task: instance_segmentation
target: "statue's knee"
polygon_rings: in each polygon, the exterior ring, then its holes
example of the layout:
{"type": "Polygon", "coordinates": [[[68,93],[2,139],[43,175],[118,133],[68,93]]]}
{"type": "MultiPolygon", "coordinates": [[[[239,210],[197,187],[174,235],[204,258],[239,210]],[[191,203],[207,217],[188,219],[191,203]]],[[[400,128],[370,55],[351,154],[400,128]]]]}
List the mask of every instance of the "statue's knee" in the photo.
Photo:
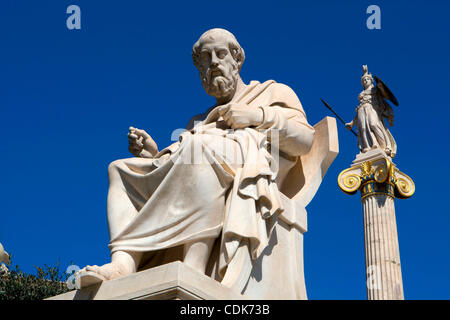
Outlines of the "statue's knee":
{"type": "Polygon", "coordinates": [[[116,160],[112,162],[111,162],[108,167],[108,175],[111,176],[118,172],[118,168],[121,166],[122,160],[116,160]]]}

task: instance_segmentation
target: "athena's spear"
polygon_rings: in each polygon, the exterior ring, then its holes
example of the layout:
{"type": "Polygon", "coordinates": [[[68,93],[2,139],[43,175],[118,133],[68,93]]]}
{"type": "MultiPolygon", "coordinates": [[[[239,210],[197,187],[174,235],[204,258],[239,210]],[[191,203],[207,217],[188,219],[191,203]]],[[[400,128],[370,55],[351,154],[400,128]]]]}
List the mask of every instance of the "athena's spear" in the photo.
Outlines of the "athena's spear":
{"type": "MultiPolygon", "coordinates": [[[[321,98],[322,103],[339,119],[344,125],[345,127],[345,121],[331,108],[329,104],[322,99],[321,98]]],[[[357,135],[351,128],[350,130],[356,137],[357,135]]]]}

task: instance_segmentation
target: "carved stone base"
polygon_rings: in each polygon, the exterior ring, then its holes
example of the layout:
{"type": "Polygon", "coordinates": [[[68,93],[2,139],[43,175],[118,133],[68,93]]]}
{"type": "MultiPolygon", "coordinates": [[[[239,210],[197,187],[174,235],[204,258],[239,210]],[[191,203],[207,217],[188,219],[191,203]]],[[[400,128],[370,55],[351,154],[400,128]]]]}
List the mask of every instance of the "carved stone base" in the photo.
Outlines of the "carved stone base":
{"type": "Polygon", "coordinates": [[[125,277],[108,281],[77,290],[49,298],[48,300],[212,300],[216,299],[221,300],[227,300],[246,299],[245,296],[233,291],[207,276],[185,265],[181,262],[177,261],[133,274],[125,277]]]}
{"type": "Polygon", "coordinates": [[[356,166],[362,164],[363,162],[370,161],[376,161],[382,159],[388,159],[392,162],[391,158],[388,156],[386,154],[383,150],[382,150],[378,148],[366,152],[357,154],[355,159],[353,160],[352,165],[352,166],[356,166]]]}

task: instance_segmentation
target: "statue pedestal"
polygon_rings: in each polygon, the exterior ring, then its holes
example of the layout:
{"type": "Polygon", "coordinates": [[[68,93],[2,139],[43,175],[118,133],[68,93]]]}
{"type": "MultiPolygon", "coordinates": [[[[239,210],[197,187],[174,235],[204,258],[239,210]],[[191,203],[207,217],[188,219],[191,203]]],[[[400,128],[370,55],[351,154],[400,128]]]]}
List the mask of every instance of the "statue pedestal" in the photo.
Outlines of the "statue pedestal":
{"type": "Polygon", "coordinates": [[[361,165],[363,163],[368,161],[372,161],[373,162],[379,160],[385,159],[390,160],[391,158],[387,156],[385,152],[378,148],[369,151],[365,153],[358,153],[352,163],[352,167],[361,165]]]}
{"type": "Polygon", "coordinates": [[[245,296],[231,290],[227,287],[205,275],[200,273],[185,265],[181,262],[177,261],[133,274],[128,276],[104,282],[84,288],[49,298],[48,300],[212,300],[216,299],[221,300],[227,300],[246,299],[245,296]]]}

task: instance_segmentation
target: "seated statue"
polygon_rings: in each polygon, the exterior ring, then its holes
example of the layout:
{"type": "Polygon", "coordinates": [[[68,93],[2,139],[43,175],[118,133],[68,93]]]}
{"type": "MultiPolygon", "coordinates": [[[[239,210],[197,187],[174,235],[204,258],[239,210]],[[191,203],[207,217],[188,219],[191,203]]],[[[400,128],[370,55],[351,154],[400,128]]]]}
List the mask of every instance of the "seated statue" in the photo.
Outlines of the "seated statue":
{"type": "Polygon", "coordinates": [[[297,250],[302,247],[302,233],[306,231],[306,225],[297,216],[306,214],[304,208],[313,196],[323,176],[337,153],[337,136],[334,137],[335,150],[330,157],[328,144],[325,157],[316,160],[318,151],[305,163],[315,140],[315,128],[309,124],[302,106],[295,93],[286,85],[271,80],[261,83],[255,80],[246,85],[239,75],[246,55],[234,35],[223,29],[211,29],[203,34],[193,46],[192,56],[205,91],[216,99],[216,103],[204,113],[193,117],[177,142],[160,151],[152,138],[143,130],[131,127],[129,133],[129,150],[136,157],[114,161],[109,167],[109,189],[107,203],[107,213],[110,238],[111,263],[100,266],[87,266],[77,274],[82,287],[100,281],[113,279],[177,260],[237,291],[255,298],[271,298],[278,287],[277,298],[305,298],[302,260],[297,250]],[[277,254],[278,243],[286,246],[277,254]],[[313,182],[307,179],[318,172],[313,182]],[[308,184],[314,185],[312,191],[308,191],[308,184]],[[306,194],[298,198],[302,190],[306,194]],[[301,200],[294,203],[293,198],[301,200]]]}

